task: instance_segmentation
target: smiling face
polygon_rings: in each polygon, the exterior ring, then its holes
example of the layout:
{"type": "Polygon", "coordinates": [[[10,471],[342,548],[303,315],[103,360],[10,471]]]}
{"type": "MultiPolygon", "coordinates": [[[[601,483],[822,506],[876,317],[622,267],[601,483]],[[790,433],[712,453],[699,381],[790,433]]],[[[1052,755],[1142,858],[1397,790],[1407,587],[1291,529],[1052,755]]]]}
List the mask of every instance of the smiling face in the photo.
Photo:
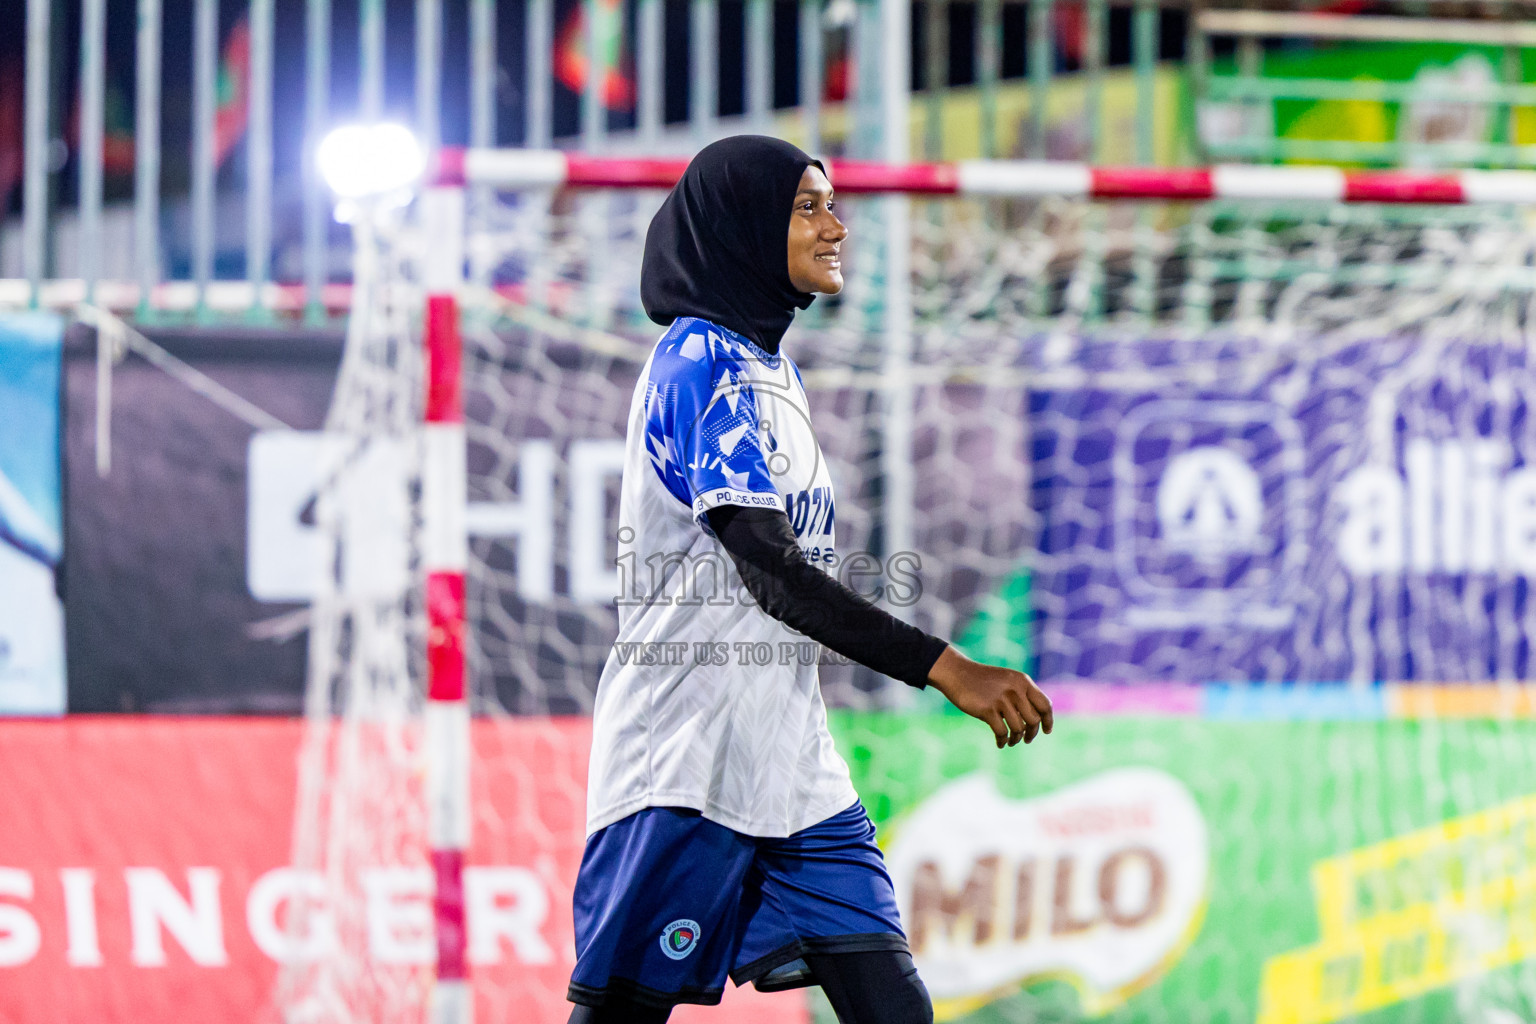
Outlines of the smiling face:
{"type": "Polygon", "coordinates": [[[835,294],[843,288],[839,248],[849,232],[835,214],[832,187],[822,169],[808,165],[801,178],[790,219],[788,235],[788,271],[793,286],[801,292],[835,294]]]}

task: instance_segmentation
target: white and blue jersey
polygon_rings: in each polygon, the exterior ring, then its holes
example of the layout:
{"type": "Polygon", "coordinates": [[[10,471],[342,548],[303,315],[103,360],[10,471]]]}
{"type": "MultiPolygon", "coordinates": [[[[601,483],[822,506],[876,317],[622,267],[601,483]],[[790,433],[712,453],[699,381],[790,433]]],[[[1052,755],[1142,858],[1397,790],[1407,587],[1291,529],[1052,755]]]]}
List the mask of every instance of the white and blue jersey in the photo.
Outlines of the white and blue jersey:
{"type": "Polygon", "coordinates": [[[834,749],[820,692],[814,645],[764,612],[744,588],[727,553],[707,528],[705,513],[722,504],[787,511],[807,561],[822,566],[835,561],[835,505],[831,479],[811,425],[803,382],[792,361],[782,354],[770,356],[742,336],[704,320],[682,317],[661,337],[638,382],[629,414],[618,533],[619,633],[597,688],[587,807],[588,835],[645,807],[686,807],[741,834],[762,837],[785,837],[849,808],[856,800],[846,765],[834,749]]]}

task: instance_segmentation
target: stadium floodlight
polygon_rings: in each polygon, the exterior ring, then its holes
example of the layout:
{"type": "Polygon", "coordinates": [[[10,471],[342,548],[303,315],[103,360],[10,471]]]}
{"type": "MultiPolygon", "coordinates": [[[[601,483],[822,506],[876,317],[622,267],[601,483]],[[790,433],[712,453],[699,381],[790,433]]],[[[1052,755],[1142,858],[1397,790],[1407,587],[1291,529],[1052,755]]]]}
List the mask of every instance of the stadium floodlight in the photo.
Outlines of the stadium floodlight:
{"type": "Polygon", "coordinates": [[[415,136],[404,126],[392,123],[342,125],[330,131],[319,144],[316,157],[321,176],[333,192],[343,201],[364,201],[383,198],[406,190],[421,177],[426,163],[424,151],[415,136]]]}

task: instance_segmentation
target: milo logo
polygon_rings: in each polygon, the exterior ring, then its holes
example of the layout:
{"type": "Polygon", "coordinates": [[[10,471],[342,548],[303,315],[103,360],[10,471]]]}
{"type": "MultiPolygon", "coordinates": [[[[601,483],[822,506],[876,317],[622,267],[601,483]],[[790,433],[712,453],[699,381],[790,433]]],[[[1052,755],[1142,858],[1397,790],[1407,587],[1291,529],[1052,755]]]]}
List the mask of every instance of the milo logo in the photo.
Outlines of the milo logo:
{"type": "Polygon", "coordinates": [[[697,946],[701,929],[697,922],[687,919],[681,919],[668,924],[663,930],[660,937],[660,945],[665,955],[674,960],[681,960],[687,957],[697,946]]]}
{"type": "Polygon", "coordinates": [[[1103,1014],[1166,970],[1193,939],[1203,914],[1208,876],[1208,835],[1202,814],[1183,784],[1164,772],[1136,766],[1107,771],[1047,795],[1019,801],[1001,796],[989,775],[973,774],[945,785],[901,821],[885,853],[916,962],[934,999],[937,1019],[951,1019],[1012,988],[1046,977],[1067,978],[1079,992],[1087,1016],[1103,1014]]]}

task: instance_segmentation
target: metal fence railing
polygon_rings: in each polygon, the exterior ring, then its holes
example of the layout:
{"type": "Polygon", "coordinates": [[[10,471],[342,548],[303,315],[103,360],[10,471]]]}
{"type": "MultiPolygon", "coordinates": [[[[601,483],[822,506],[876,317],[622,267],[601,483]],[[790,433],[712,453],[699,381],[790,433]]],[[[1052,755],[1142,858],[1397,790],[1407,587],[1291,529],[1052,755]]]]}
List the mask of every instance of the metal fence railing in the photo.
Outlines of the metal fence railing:
{"type": "MultiPolygon", "coordinates": [[[[815,151],[885,159],[1026,156],[1149,163],[1187,160],[1433,162],[1480,166],[1536,166],[1536,148],[1518,136],[1516,122],[1536,109],[1536,85],[1525,84],[1524,56],[1536,50],[1532,5],[1520,0],[1474,4],[1479,20],[1439,0],[1397,6],[1416,17],[1321,17],[1303,0],[1280,12],[1209,7],[1200,0],[467,0],[136,0],[132,32],[108,0],[25,0],[24,33],[0,32],[0,75],[6,67],[5,35],[25,37],[20,186],[5,180],[5,136],[0,131],[0,307],[99,303],[142,317],[295,316],[318,322],[346,305],[346,245],[308,158],[320,136],[336,122],[385,117],[407,121],[426,143],[685,152],[727,131],[756,130],[780,133],[815,151]],[[1484,144],[1409,150],[1399,141],[1284,139],[1251,131],[1210,139],[1200,129],[1204,106],[1262,107],[1287,100],[1374,99],[1403,109],[1427,98],[1424,84],[1265,75],[1265,54],[1296,41],[1461,41],[1503,53],[1498,79],[1458,95],[1455,102],[1486,107],[1499,127],[1484,144]],[[1071,148],[1061,151],[1051,121],[1069,93],[1074,112],[1071,148]],[[1124,98],[1129,132],[1104,120],[1106,89],[1124,98]]],[[[8,104],[22,102],[0,88],[0,127],[8,104]]]]}

